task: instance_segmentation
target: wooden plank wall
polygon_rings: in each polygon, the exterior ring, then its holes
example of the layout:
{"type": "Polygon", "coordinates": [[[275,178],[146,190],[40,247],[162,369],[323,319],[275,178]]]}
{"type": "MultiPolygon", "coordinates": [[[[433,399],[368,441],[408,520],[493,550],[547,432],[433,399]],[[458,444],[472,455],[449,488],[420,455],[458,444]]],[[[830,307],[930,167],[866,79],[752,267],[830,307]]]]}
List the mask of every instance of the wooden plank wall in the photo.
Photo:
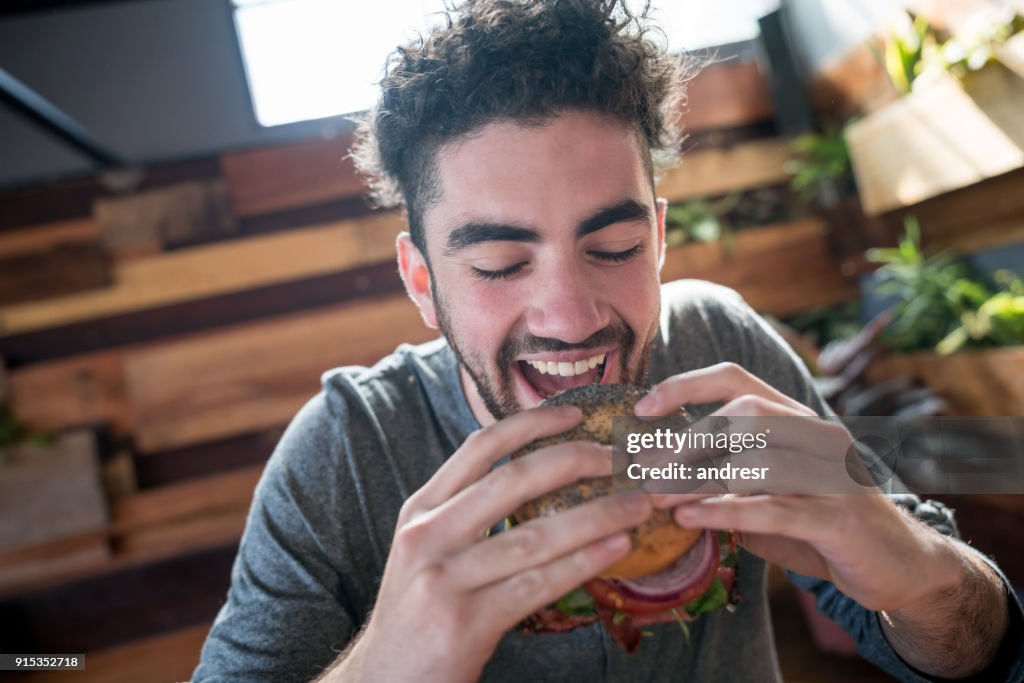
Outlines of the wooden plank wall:
{"type": "Polygon", "coordinates": [[[864,209],[870,216],[908,206],[1024,167],[1024,119],[1019,115],[1024,99],[1024,79],[1000,64],[996,63],[971,74],[962,82],[950,76],[851,125],[846,134],[864,209]]]}
{"type": "Polygon", "coordinates": [[[367,187],[356,174],[353,163],[348,155],[353,139],[350,134],[324,140],[311,140],[275,148],[247,150],[225,154],[220,159],[222,173],[227,182],[235,215],[241,217],[256,216],[299,206],[315,204],[363,193],[367,187]]]}
{"type": "Polygon", "coordinates": [[[16,334],[188,301],[341,271],[359,265],[393,259],[394,240],[404,223],[397,214],[389,214],[301,228],[279,233],[224,242],[125,261],[115,267],[112,286],[71,296],[53,298],[46,302],[0,306],[0,331],[8,335],[16,334]]]}
{"type": "MultiPolygon", "coordinates": [[[[10,368],[11,405],[16,415],[38,429],[99,428],[109,449],[130,451],[142,489],[111,502],[109,527],[98,533],[52,541],[0,555],[0,619],[26,651],[88,650],[95,680],[139,680],[144,660],[177,662],[166,674],[186,678],[227,583],[226,569],[242,530],[252,491],[280,430],[318,387],[320,373],[335,365],[372,363],[403,342],[419,342],[434,336],[402,292],[394,264],[394,238],[405,224],[399,212],[369,212],[361,197],[366,188],[346,157],[350,136],[227,153],[215,158],[147,169],[141,190],[131,197],[113,197],[91,178],[0,194],[0,265],[20,259],[51,272],[52,254],[73,244],[104,256],[104,275],[52,290],[24,293],[25,284],[0,267],[0,353],[10,368]],[[169,578],[203,564],[224,570],[184,598],[169,578]],[[64,626],[45,621],[55,602],[73,599],[76,612],[64,626]],[[119,588],[139,603],[110,609],[109,596],[119,588]]],[[[788,141],[764,134],[773,109],[756,63],[730,62],[712,66],[693,81],[683,122],[691,133],[684,162],[660,180],[659,193],[677,201],[785,184],[788,141]],[[712,140],[743,140],[717,147],[712,140]]],[[[731,256],[717,244],[687,244],[670,250],[663,277],[702,277],[734,286],[758,309],[782,316],[853,296],[856,290],[840,275],[820,221],[809,220],[741,232],[731,256]]]]}

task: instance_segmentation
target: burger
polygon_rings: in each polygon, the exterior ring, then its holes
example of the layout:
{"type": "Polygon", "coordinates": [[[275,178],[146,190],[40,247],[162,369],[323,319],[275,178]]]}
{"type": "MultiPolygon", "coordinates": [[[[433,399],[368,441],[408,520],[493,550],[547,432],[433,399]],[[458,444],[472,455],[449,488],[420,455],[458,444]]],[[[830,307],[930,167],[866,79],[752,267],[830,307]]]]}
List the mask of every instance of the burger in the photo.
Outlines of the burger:
{"type": "MultiPolygon", "coordinates": [[[[645,625],[675,621],[689,638],[688,622],[705,613],[734,605],[737,598],[732,594],[736,576],[737,546],[732,532],[679,527],[673,520],[670,511],[656,509],[644,523],[629,530],[633,550],[597,576],[531,616],[520,625],[524,632],[536,634],[562,632],[600,621],[615,641],[632,653],[639,647],[645,625]]],[[[583,420],[577,427],[562,434],[535,441],[511,457],[521,457],[535,450],[564,441],[583,440],[612,444],[612,417],[633,416],[635,403],[646,393],[635,387],[618,384],[591,384],[570,389],[543,401],[542,406],[576,405],[583,411],[583,420]]],[[[530,501],[513,513],[511,525],[554,514],[596,498],[639,485],[615,472],[609,477],[583,479],[530,501]]],[[[693,422],[684,410],[678,416],[693,422]]]]}

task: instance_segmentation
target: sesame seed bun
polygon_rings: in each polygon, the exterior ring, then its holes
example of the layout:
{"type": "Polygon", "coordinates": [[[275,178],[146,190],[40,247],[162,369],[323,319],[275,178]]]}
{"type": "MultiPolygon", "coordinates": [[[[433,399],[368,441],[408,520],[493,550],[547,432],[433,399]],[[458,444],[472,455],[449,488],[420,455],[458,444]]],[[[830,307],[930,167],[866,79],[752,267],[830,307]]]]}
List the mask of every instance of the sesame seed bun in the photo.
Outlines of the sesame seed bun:
{"type": "MultiPolygon", "coordinates": [[[[633,417],[635,405],[647,392],[632,386],[619,384],[591,384],[564,391],[544,401],[543,406],[575,405],[583,411],[584,417],[577,427],[560,435],[537,440],[511,457],[516,458],[538,449],[566,441],[586,440],[611,445],[613,417],[633,417]]],[[[604,571],[600,576],[607,579],[633,579],[659,572],[669,567],[693,546],[702,534],[702,530],[679,527],[672,518],[670,512],[656,509],[644,523],[629,530],[633,546],[631,553],[604,571]]],[[[557,513],[610,493],[640,488],[637,483],[623,476],[583,479],[527,502],[513,514],[514,522],[520,523],[557,513]]],[[[681,411],[681,416],[690,418],[686,411],[681,411]]]]}

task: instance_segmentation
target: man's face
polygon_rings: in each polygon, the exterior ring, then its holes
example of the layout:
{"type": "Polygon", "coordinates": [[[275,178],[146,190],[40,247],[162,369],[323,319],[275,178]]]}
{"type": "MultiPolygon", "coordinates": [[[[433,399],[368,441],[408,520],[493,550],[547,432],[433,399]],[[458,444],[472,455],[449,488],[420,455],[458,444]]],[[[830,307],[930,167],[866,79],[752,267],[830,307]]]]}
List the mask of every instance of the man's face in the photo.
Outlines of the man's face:
{"type": "Polygon", "coordinates": [[[432,273],[431,292],[437,321],[490,413],[497,419],[534,405],[560,390],[589,383],[643,383],[658,321],[661,237],[652,190],[635,134],[621,123],[580,112],[568,112],[539,127],[522,127],[509,122],[492,123],[459,144],[440,150],[437,163],[442,198],[425,212],[424,225],[432,273]]]}

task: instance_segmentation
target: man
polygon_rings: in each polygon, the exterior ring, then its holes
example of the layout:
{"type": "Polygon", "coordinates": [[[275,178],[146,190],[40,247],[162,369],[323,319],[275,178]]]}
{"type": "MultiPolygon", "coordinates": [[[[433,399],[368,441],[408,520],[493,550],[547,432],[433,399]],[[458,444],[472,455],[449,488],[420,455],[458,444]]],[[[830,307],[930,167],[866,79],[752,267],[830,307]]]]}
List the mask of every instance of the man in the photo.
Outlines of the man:
{"type": "Polygon", "coordinates": [[[1020,674],[1020,610],[995,567],[965,546],[930,529],[882,496],[748,496],[677,505],[674,516],[683,525],[736,529],[743,540],[738,589],[743,598],[734,614],[709,614],[694,623],[689,643],[672,623],[653,626],[636,656],[621,651],[598,624],[555,636],[526,636],[512,627],[629,552],[626,530],[650,515],[652,502],[643,495],[614,495],[486,538],[483,531],[529,499],[581,477],[607,473],[607,449],[592,444],[566,443],[496,467],[506,456],[538,437],[562,432],[581,419],[574,409],[534,408],[544,397],[570,386],[600,381],[655,385],[639,413],[665,415],[684,405],[707,406],[724,415],[822,415],[828,411],[793,354],[733,292],[693,281],[659,287],[665,216],[655,201],[653,175],[658,160],[679,145],[673,117],[686,68],[657,48],[617,2],[480,0],[466,4],[422,45],[401,49],[383,82],[381,100],[364,128],[358,159],[384,201],[404,201],[411,231],[398,239],[399,267],[409,293],[428,325],[441,329],[445,339],[418,347],[404,346],[372,368],[345,368],[325,374],[323,391],[294,418],[259,485],[233,573],[231,591],[206,645],[194,680],[454,681],[587,680],[778,680],[764,588],[765,559],[800,573],[822,607],[854,635],[864,655],[905,681],[980,675],[1015,681],[1020,674]]]}

